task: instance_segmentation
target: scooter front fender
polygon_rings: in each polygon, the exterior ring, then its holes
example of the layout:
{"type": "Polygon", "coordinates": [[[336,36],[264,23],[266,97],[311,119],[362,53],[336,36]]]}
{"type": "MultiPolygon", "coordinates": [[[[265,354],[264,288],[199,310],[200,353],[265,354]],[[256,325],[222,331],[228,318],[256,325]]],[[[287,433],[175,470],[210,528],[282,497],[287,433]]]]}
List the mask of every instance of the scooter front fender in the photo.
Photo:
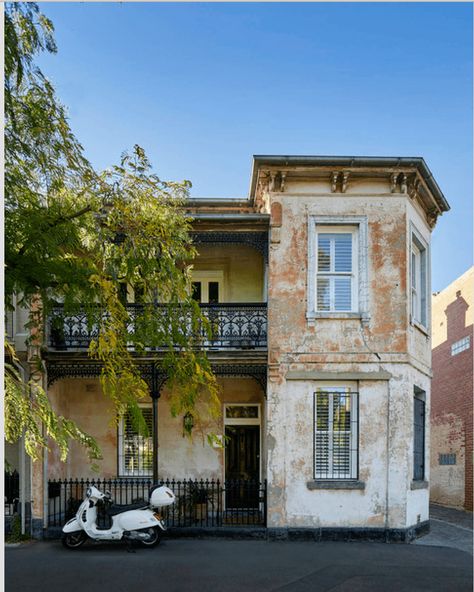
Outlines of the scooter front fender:
{"type": "Polygon", "coordinates": [[[62,532],[66,533],[75,532],[76,532],[83,529],[80,524],[78,520],[74,518],[70,520],[63,526],[62,532]]]}

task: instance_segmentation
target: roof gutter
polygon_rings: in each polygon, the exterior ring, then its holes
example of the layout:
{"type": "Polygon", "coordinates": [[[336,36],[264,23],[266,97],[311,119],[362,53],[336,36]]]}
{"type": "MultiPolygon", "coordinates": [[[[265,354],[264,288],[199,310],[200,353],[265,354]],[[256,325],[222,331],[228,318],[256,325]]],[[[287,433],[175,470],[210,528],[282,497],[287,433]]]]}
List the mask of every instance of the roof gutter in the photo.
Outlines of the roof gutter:
{"type": "Polygon", "coordinates": [[[188,213],[188,215],[191,219],[200,220],[213,220],[225,222],[244,222],[248,221],[255,222],[268,222],[270,218],[269,214],[248,213],[236,214],[231,213],[227,214],[223,213],[188,213]]]}

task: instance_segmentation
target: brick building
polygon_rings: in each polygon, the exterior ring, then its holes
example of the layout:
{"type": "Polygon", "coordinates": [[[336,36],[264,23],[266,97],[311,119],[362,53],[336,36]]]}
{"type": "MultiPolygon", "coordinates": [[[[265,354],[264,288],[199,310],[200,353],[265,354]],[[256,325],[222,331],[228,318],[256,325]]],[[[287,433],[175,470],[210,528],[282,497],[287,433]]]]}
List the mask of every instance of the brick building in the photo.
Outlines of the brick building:
{"type": "Polygon", "coordinates": [[[433,345],[432,360],[433,371],[431,421],[431,500],[446,505],[465,508],[472,511],[473,507],[473,357],[472,349],[474,312],[473,307],[474,267],[471,268],[442,291],[432,297],[432,340],[433,345]]]}

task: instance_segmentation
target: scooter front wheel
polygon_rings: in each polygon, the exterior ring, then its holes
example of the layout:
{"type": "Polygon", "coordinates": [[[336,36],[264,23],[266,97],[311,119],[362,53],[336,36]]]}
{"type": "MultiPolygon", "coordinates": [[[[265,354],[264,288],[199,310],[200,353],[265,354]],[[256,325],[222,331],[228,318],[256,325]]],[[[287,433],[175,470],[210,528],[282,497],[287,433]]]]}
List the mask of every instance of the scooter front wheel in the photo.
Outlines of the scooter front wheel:
{"type": "Polygon", "coordinates": [[[62,534],[62,542],[63,546],[69,549],[76,549],[83,545],[88,538],[86,533],[82,530],[74,532],[66,533],[62,534]]]}
{"type": "Polygon", "coordinates": [[[141,540],[142,545],[148,547],[153,547],[159,544],[161,540],[162,532],[161,527],[155,526],[157,527],[152,527],[147,529],[143,529],[138,532],[140,532],[149,535],[149,538],[146,540],[141,540]]]}

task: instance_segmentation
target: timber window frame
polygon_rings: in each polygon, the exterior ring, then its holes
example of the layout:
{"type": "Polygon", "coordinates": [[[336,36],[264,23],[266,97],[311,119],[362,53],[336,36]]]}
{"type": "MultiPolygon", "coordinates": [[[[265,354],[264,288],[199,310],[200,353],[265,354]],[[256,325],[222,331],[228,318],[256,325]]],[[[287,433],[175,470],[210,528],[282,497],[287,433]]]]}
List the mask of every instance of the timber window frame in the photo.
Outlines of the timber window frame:
{"type": "Polygon", "coordinates": [[[430,275],[429,277],[430,259],[429,246],[415,226],[411,223],[410,236],[410,251],[409,265],[410,281],[410,317],[411,323],[425,331],[429,329],[430,308],[429,297],[430,275]]]}
{"type": "Polygon", "coordinates": [[[224,270],[194,270],[192,274],[191,280],[193,292],[193,297],[199,302],[203,304],[216,304],[225,302],[224,291],[224,270]]]}
{"type": "Polygon", "coordinates": [[[308,274],[307,319],[311,321],[320,318],[357,318],[369,321],[368,292],[368,249],[367,245],[368,225],[366,216],[323,216],[310,214],[308,218],[308,274]],[[350,276],[350,305],[344,310],[344,304],[348,299],[348,281],[350,276]],[[350,244],[351,269],[346,268],[350,244]],[[338,253],[336,243],[340,243],[338,253]],[[335,295],[339,289],[339,296],[335,295]],[[340,303],[336,302],[339,297],[340,303]]]}
{"type": "Polygon", "coordinates": [[[358,479],[359,465],[359,395],[356,383],[333,384],[319,386],[313,394],[313,478],[318,481],[345,481],[358,479]]]}
{"type": "Polygon", "coordinates": [[[128,414],[122,415],[119,419],[117,438],[118,462],[118,473],[119,477],[151,477],[153,474],[153,413],[152,406],[148,404],[144,404],[140,406],[149,430],[149,435],[145,437],[139,434],[132,426],[128,414]]]}

